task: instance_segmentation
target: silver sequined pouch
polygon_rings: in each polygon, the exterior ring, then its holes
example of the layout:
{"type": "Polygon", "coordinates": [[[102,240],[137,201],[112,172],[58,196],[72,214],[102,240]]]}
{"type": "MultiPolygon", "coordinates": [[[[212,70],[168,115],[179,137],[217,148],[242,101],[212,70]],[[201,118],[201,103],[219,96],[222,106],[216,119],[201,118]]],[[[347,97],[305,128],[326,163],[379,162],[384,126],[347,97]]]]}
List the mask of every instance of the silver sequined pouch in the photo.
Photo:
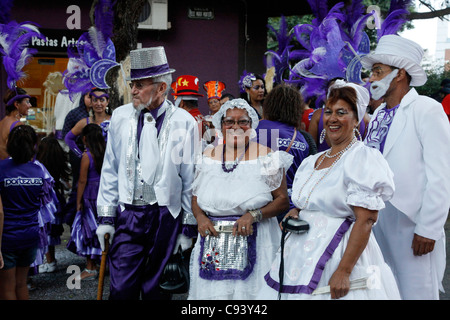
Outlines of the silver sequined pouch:
{"type": "Polygon", "coordinates": [[[209,236],[201,238],[200,259],[200,277],[204,279],[213,280],[244,280],[251,274],[256,258],[256,224],[253,225],[253,234],[247,237],[241,236],[233,236],[232,231],[236,220],[241,217],[232,216],[234,217],[224,217],[218,218],[210,217],[216,229],[219,233],[218,237],[209,236]]]}

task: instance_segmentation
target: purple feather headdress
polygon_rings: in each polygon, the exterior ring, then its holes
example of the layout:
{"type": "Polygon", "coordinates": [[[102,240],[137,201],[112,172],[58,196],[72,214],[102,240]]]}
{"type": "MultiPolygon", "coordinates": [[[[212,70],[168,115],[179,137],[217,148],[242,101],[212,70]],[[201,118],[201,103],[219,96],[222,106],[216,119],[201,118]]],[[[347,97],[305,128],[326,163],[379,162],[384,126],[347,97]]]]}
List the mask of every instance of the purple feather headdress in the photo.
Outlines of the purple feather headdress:
{"type": "Polygon", "coordinates": [[[63,76],[63,81],[71,96],[77,93],[84,93],[95,87],[105,89],[110,88],[105,79],[108,70],[115,66],[119,65],[116,61],[115,47],[111,39],[112,35],[113,21],[114,17],[112,7],[115,4],[108,0],[100,0],[95,9],[95,26],[90,27],[87,32],[81,35],[76,45],[68,48],[69,62],[63,76]]]}
{"type": "Polygon", "coordinates": [[[240,93],[243,94],[246,92],[245,88],[250,88],[252,85],[252,81],[256,80],[254,73],[248,73],[245,69],[242,74],[239,81],[238,82],[239,90],[240,88],[240,93]]]}
{"type": "Polygon", "coordinates": [[[15,21],[11,21],[6,24],[0,24],[0,52],[3,56],[3,62],[7,75],[7,85],[11,90],[15,89],[19,81],[26,76],[25,72],[22,70],[36,52],[37,50],[28,48],[29,42],[33,37],[43,38],[43,35],[41,34],[36,26],[29,22],[22,23],[20,24],[15,21]]]}
{"type": "Polygon", "coordinates": [[[287,82],[301,86],[301,91],[306,101],[317,96],[316,107],[320,106],[325,98],[329,81],[335,78],[343,78],[348,81],[361,83],[361,63],[354,58],[370,53],[370,41],[364,30],[367,20],[373,13],[365,14],[364,7],[361,0],[354,0],[347,8],[343,2],[339,2],[328,11],[327,6],[327,0],[308,0],[315,17],[311,24],[298,25],[294,27],[295,38],[306,50],[306,57],[296,63],[294,67],[290,69],[291,74],[287,82]]]}

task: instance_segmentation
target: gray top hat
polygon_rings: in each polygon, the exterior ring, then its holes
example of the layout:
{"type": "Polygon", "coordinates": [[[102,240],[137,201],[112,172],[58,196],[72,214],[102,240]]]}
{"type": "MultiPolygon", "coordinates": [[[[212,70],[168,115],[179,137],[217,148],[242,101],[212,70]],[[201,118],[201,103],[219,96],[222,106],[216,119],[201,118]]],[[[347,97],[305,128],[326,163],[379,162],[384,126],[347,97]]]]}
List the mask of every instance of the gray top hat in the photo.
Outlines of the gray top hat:
{"type": "Polygon", "coordinates": [[[168,64],[167,59],[165,52],[164,47],[160,46],[159,47],[145,48],[130,51],[130,60],[131,64],[130,77],[126,80],[137,80],[156,77],[168,74],[175,72],[175,69],[170,69],[168,64]]]}

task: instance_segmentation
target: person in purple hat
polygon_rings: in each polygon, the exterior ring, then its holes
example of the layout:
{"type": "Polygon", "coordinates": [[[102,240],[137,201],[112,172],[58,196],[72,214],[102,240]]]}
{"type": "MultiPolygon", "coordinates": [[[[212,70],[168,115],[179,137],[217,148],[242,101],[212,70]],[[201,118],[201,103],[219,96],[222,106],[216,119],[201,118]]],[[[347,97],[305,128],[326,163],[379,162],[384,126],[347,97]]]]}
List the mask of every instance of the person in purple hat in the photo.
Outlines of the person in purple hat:
{"type": "Polygon", "coordinates": [[[183,109],[175,107],[166,97],[171,87],[173,70],[169,67],[163,46],[133,50],[130,53],[131,69],[130,74],[132,102],[114,110],[109,127],[108,140],[101,174],[97,205],[99,225],[96,231],[103,251],[106,233],[110,235],[109,269],[110,273],[110,299],[158,299],[169,298],[160,292],[159,281],[165,266],[173,252],[180,247],[186,251],[192,244],[191,238],[196,235],[196,228],[188,228],[196,223],[191,207],[191,187],[194,177],[195,151],[199,152],[198,126],[193,117],[183,109]]]}
{"type": "Polygon", "coordinates": [[[10,132],[14,127],[22,124],[21,119],[22,117],[27,115],[28,111],[31,106],[30,101],[30,96],[26,92],[26,91],[20,88],[16,88],[16,90],[8,90],[4,99],[6,107],[6,115],[0,122],[0,161],[9,157],[9,156],[6,150],[7,138],[10,132]]]}

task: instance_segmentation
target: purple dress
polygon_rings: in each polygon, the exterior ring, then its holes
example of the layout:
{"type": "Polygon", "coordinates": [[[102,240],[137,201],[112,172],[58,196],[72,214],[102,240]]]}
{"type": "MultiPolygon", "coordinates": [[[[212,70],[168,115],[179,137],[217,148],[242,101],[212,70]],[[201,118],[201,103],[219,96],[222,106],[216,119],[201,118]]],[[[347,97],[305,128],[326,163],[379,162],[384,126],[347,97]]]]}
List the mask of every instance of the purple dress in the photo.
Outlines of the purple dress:
{"type": "Polygon", "coordinates": [[[97,226],[97,209],[96,205],[100,179],[100,174],[96,171],[93,159],[91,154],[88,149],[86,153],[88,156],[90,161],[86,186],[83,195],[83,211],[77,211],[72,227],[71,237],[67,245],[67,248],[80,256],[96,259],[100,257],[102,253],[96,233],[97,226]]]}

